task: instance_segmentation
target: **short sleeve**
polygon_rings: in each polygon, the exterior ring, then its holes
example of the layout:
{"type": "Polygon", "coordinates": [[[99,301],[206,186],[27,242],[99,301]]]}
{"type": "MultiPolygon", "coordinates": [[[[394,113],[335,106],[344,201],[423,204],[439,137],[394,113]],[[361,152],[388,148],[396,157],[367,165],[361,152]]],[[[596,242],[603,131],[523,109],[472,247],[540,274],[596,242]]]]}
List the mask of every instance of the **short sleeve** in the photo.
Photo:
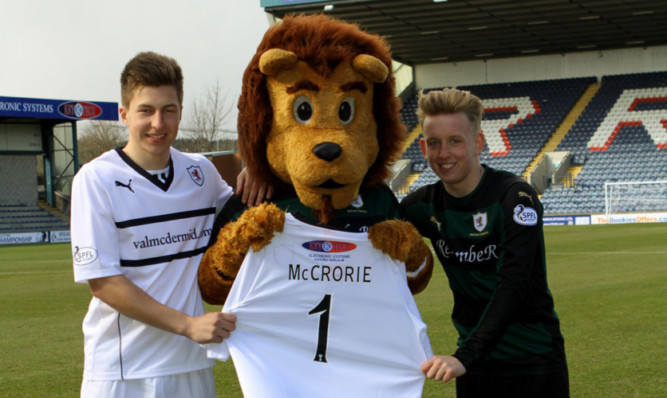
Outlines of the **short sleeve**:
{"type": "Polygon", "coordinates": [[[73,179],[71,202],[71,241],[73,257],[74,277],[75,282],[82,283],[92,279],[122,274],[119,258],[118,236],[113,217],[113,206],[105,188],[100,184],[92,165],[85,165],[73,179]]]}

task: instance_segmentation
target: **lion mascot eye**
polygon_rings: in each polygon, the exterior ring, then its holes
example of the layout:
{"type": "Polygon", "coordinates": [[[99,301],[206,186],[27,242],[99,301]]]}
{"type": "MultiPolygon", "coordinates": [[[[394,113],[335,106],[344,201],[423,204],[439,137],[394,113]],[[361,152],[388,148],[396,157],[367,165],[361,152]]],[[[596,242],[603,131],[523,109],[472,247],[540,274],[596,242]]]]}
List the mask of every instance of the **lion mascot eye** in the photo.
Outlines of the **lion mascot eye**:
{"type": "Polygon", "coordinates": [[[354,97],[349,97],[344,99],[339,108],[339,118],[342,124],[345,125],[349,124],[353,120],[354,116],[354,97]]]}
{"type": "Polygon", "coordinates": [[[304,96],[300,96],[293,102],[293,113],[295,118],[299,123],[304,124],[309,123],[312,118],[313,114],[313,106],[311,101],[308,97],[304,96]]]}

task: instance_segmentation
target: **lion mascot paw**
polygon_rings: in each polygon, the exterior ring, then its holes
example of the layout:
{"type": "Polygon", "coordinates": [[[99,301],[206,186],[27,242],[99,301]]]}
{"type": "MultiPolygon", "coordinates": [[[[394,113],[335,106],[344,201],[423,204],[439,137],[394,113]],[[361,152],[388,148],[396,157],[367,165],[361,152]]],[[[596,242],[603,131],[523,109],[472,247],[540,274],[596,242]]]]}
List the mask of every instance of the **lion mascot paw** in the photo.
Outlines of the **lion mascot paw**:
{"type": "Polygon", "coordinates": [[[405,263],[408,279],[408,285],[412,293],[416,294],[422,291],[427,285],[430,278],[430,273],[433,267],[433,259],[429,248],[414,226],[408,222],[399,220],[388,220],[376,224],[371,227],[369,231],[369,238],[373,246],[391,257],[405,263]],[[425,273],[429,276],[425,278],[425,273]]]}
{"type": "Polygon", "coordinates": [[[202,296],[211,304],[223,304],[244,258],[250,247],[256,251],[269,244],[275,232],[282,232],[285,220],[285,213],[273,204],[265,203],[249,209],[242,214],[236,222],[229,223],[226,228],[220,231],[216,244],[212,245],[204,254],[199,272],[199,283],[202,296]]]}

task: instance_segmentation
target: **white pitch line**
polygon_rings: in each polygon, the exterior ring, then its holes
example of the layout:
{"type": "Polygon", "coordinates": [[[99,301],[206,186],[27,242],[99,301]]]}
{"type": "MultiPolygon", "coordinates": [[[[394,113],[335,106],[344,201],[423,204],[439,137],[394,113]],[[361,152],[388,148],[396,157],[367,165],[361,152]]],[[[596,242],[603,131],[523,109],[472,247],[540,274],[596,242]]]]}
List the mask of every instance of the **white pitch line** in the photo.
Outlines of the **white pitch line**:
{"type": "Polygon", "coordinates": [[[0,275],[11,275],[30,274],[34,274],[55,273],[65,273],[65,272],[69,273],[73,272],[70,270],[64,270],[60,271],[10,271],[4,272],[0,271],[0,275]]]}

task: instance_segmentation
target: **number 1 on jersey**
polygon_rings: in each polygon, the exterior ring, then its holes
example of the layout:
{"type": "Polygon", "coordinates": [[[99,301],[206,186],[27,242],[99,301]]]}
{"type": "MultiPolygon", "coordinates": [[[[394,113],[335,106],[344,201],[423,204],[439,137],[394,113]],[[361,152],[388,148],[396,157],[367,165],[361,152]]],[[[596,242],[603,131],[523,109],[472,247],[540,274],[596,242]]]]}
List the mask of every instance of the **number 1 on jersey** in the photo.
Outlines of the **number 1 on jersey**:
{"type": "Polygon", "coordinates": [[[323,362],[327,362],[326,357],[328,334],[329,317],[331,305],[331,295],[326,293],[322,301],[307,313],[310,315],[320,313],[318,336],[318,340],[315,358],[314,361],[323,362]]]}

